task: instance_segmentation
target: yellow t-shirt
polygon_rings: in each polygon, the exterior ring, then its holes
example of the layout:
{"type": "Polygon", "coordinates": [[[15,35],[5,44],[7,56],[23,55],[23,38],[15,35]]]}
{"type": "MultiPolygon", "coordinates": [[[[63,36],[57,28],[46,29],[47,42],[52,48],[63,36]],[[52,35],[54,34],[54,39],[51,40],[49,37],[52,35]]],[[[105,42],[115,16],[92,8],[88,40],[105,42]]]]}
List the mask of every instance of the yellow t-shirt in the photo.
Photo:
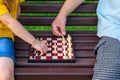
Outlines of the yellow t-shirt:
{"type": "MultiPolygon", "coordinates": [[[[8,37],[12,39],[14,42],[14,36],[11,30],[3,23],[2,22],[1,20],[0,22],[0,37],[8,37]]],[[[6,0],[0,0],[0,16],[1,16],[5,14],[9,13],[9,12],[4,2],[6,0]]],[[[13,11],[10,12],[12,13],[10,13],[15,20],[17,18],[18,6],[19,0],[16,0],[16,5],[15,3],[16,7],[13,11]]],[[[20,0],[20,2],[23,2],[25,0],[20,0]]]]}

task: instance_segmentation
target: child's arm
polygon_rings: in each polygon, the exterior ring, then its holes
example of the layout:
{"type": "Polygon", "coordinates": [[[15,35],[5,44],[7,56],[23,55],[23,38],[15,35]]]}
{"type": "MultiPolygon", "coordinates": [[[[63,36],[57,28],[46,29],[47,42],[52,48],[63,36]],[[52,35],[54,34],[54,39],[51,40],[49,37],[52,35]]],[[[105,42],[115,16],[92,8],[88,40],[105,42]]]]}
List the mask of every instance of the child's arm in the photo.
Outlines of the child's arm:
{"type": "Polygon", "coordinates": [[[66,34],[65,28],[66,24],[66,19],[69,14],[74,10],[82,3],[85,1],[83,0],[66,0],[66,1],[60,11],[58,15],[54,21],[53,20],[52,27],[52,31],[54,35],[58,36],[62,36],[66,34]],[[60,32],[59,30],[60,28],[60,32]],[[58,28],[59,28],[59,29],[58,30],[58,28]]]}
{"type": "Polygon", "coordinates": [[[2,21],[5,25],[9,27],[12,32],[22,39],[30,44],[35,48],[40,51],[41,51],[42,55],[44,53],[46,53],[47,49],[46,43],[42,42],[41,42],[38,40],[37,40],[25,29],[24,28],[18,21],[13,18],[12,17],[8,12],[7,14],[5,14],[1,16],[0,17],[0,21],[2,21]]]}

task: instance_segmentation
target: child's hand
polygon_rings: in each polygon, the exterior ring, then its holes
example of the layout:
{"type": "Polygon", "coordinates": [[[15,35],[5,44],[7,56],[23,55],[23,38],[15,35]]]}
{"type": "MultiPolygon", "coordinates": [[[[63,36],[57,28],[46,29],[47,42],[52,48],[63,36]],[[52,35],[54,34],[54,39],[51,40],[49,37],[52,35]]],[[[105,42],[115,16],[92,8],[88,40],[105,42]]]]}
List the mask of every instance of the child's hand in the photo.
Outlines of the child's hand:
{"type": "Polygon", "coordinates": [[[40,41],[36,39],[36,40],[33,41],[32,46],[37,50],[41,52],[41,55],[45,54],[47,51],[47,43],[40,41]]]}

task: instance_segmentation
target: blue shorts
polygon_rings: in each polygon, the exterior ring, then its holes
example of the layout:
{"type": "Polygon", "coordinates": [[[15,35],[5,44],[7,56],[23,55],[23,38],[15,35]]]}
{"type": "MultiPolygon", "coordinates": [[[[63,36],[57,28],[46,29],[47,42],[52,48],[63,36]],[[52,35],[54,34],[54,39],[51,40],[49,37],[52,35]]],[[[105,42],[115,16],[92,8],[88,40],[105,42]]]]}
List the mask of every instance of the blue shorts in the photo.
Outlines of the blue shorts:
{"type": "Polygon", "coordinates": [[[12,39],[4,37],[2,38],[0,38],[0,57],[6,57],[10,58],[15,62],[16,61],[15,59],[15,55],[14,52],[15,54],[14,48],[14,44],[12,40],[12,39]]]}

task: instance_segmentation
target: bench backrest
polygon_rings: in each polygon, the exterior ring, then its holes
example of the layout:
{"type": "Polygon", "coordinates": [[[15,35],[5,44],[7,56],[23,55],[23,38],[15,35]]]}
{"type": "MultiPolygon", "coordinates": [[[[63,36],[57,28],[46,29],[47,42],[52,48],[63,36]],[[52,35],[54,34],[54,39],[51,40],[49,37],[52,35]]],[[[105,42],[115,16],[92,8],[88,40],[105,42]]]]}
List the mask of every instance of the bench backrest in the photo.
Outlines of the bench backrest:
{"type": "MultiPolygon", "coordinates": [[[[71,36],[73,36],[73,43],[76,56],[76,63],[64,63],[66,64],[60,63],[52,63],[48,64],[48,63],[37,64],[33,63],[30,64],[26,61],[28,61],[28,57],[29,45],[17,37],[16,38],[16,45],[15,43],[17,62],[15,72],[17,79],[15,80],[31,80],[35,79],[38,80],[40,79],[47,80],[46,77],[52,80],[53,79],[62,80],[63,80],[63,77],[66,80],[80,80],[78,79],[85,80],[91,80],[93,73],[93,68],[95,60],[95,56],[93,52],[93,50],[95,46],[98,41],[98,37],[96,35],[96,31],[89,32],[89,31],[84,32],[78,31],[80,32],[75,31],[73,32],[71,32],[71,36]],[[27,75],[31,74],[30,75],[30,76],[27,75]],[[52,79],[51,78],[52,75],[52,79]],[[38,75],[39,74],[41,75],[38,75]],[[44,75],[46,76],[43,76],[44,75]],[[61,76],[58,76],[59,75],[61,76]],[[21,79],[22,78],[24,79],[21,79]]],[[[88,26],[92,27],[97,25],[97,17],[95,13],[96,12],[97,3],[84,3],[76,9],[73,13],[77,14],[78,13],[82,14],[80,15],[69,16],[68,18],[67,25],[69,26],[73,26],[77,28],[77,26],[81,26],[85,27],[88,26]],[[87,15],[84,15],[85,14],[87,15]],[[91,15],[88,15],[89,14],[91,15]],[[94,15],[95,14],[95,17],[94,15]]],[[[26,4],[21,4],[22,13],[58,13],[62,5],[63,4],[48,3],[50,4],[43,3],[45,4],[28,4],[24,3],[26,4]]],[[[19,19],[20,22],[25,26],[31,26],[35,27],[36,25],[39,26],[51,26],[52,21],[55,19],[55,16],[21,16],[19,19]]],[[[47,32],[42,32],[32,31],[34,32],[30,32],[34,35],[45,36],[52,36],[52,35],[51,31],[46,33],[47,32]]]]}
{"type": "MultiPolygon", "coordinates": [[[[58,13],[62,5],[63,4],[48,3],[50,4],[23,4],[21,5],[22,11],[22,13],[58,13]]],[[[97,23],[97,17],[95,16],[86,16],[88,17],[84,16],[77,16],[77,15],[73,17],[68,17],[67,25],[82,26],[95,26],[97,23]]],[[[41,16],[37,17],[38,18],[31,16],[33,17],[27,16],[28,17],[23,16],[25,17],[20,17],[19,20],[23,25],[43,25],[41,26],[46,25],[51,25],[51,24],[55,17],[50,16],[48,17],[49,16],[44,17],[46,16],[42,17],[41,16]]],[[[96,11],[97,3],[93,3],[89,4],[87,3],[85,3],[83,4],[76,9],[73,13],[82,13],[80,14],[84,13],[82,14],[87,13],[94,14],[96,11]]]]}

